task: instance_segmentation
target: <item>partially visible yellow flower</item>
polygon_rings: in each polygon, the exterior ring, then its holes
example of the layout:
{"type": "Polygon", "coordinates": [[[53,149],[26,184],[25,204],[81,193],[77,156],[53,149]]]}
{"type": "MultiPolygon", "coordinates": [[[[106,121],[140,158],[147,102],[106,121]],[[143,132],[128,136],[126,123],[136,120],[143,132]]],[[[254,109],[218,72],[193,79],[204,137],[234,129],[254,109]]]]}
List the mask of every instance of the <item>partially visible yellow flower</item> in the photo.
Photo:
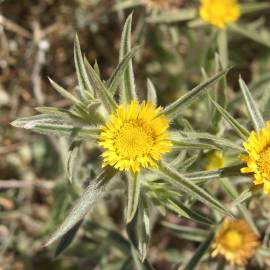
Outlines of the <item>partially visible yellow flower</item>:
{"type": "Polygon", "coordinates": [[[126,108],[122,105],[118,106],[116,113],[110,116],[110,120],[105,124],[107,125],[101,127],[100,141],[100,145],[106,149],[103,155],[103,167],[109,165],[121,171],[131,171],[135,173],[139,172],[142,167],[156,167],[158,162],[161,158],[163,153],[169,152],[172,144],[169,138],[167,131],[169,126],[169,122],[164,115],[158,115],[161,109],[156,107],[152,102],[145,102],[144,100],[140,106],[136,100],[133,100],[130,105],[126,108]]]}
{"type": "Polygon", "coordinates": [[[215,26],[221,29],[224,29],[227,23],[229,23],[237,21],[240,16],[240,7],[237,1],[238,0],[201,0],[201,5],[199,10],[199,14],[202,20],[206,21],[206,22],[215,26]]]}
{"type": "Polygon", "coordinates": [[[207,169],[205,170],[216,170],[224,167],[224,158],[221,152],[217,150],[214,151],[208,154],[207,158],[208,160],[208,162],[205,168],[207,169]]]}
{"type": "Polygon", "coordinates": [[[257,237],[250,227],[244,220],[240,219],[236,220],[232,220],[226,219],[223,224],[220,230],[217,234],[215,239],[212,245],[212,256],[214,257],[218,255],[224,256],[226,260],[230,262],[232,265],[245,266],[250,258],[254,255],[256,247],[260,244],[257,237]]]}
{"type": "Polygon", "coordinates": [[[254,173],[255,180],[252,182],[256,185],[263,185],[263,192],[270,195],[270,121],[268,121],[265,128],[263,128],[257,133],[254,131],[252,131],[247,141],[243,143],[244,147],[249,155],[243,155],[239,158],[247,163],[247,167],[242,168],[241,171],[243,173],[254,173]]]}

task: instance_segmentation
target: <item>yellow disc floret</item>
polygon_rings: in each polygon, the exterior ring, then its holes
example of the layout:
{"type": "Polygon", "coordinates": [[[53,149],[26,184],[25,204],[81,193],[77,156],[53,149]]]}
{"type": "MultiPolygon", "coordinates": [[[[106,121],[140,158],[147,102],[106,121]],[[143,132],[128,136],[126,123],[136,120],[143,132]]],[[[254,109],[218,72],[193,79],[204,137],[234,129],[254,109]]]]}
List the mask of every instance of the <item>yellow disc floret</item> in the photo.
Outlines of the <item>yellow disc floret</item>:
{"type": "Polygon", "coordinates": [[[215,26],[221,29],[225,28],[226,24],[229,23],[237,21],[240,16],[240,7],[237,1],[238,0],[201,0],[201,5],[199,11],[200,16],[202,20],[206,21],[206,22],[215,26]]]}
{"type": "Polygon", "coordinates": [[[157,161],[161,159],[162,154],[170,151],[171,147],[171,143],[168,137],[167,130],[169,126],[169,122],[164,115],[158,115],[161,108],[157,108],[152,102],[143,102],[140,106],[135,99],[127,108],[121,105],[117,109],[116,113],[110,116],[110,118],[106,125],[101,127],[100,141],[100,145],[104,147],[105,151],[103,154],[103,166],[112,166],[121,171],[131,171],[135,173],[139,172],[142,167],[157,167],[157,161]]]}
{"type": "Polygon", "coordinates": [[[247,167],[241,169],[241,173],[254,173],[255,179],[253,183],[256,185],[263,185],[263,189],[265,193],[270,195],[270,121],[268,121],[265,128],[263,128],[257,133],[254,131],[251,132],[250,136],[247,141],[243,143],[248,155],[242,155],[240,158],[247,163],[247,167]]]}
{"type": "Polygon", "coordinates": [[[226,219],[223,224],[216,236],[212,246],[212,256],[223,255],[227,261],[229,261],[232,265],[245,266],[248,261],[254,254],[255,250],[259,243],[257,236],[253,232],[250,227],[245,221],[240,219],[236,220],[232,220],[226,219]]]}

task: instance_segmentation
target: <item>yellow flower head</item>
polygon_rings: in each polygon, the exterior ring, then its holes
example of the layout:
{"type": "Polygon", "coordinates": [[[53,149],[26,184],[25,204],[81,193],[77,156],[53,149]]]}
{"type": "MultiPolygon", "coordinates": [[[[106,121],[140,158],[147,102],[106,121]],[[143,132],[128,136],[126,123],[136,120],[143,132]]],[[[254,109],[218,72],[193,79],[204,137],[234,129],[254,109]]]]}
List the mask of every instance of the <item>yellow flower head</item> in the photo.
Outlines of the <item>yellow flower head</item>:
{"type": "Polygon", "coordinates": [[[243,143],[248,155],[243,155],[239,158],[247,163],[247,167],[242,168],[241,171],[243,173],[254,173],[255,179],[253,183],[256,185],[263,185],[263,189],[265,193],[270,195],[270,121],[268,121],[265,128],[263,128],[257,133],[254,131],[252,131],[247,141],[243,143]]]}
{"type": "Polygon", "coordinates": [[[208,158],[208,162],[206,166],[206,170],[214,170],[219,169],[223,167],[224,167],[224,158],[221,152],[217,150],[216,150],[212,152],[206,157],[208,158]]]}
{"type": "Polygon", "coordinates": [[[224,29],[226,24],[228,23],[237,21],[240,16],[240,7],[237,1],[238,0],[201,0],[201,6],[199,10],[199,12],[201,19],[221,29],[224,29]]]}
{"type": "Polygon", "coordinates": [[[167,130],[169,126],[169,122],[164,115],[157,115],[162,108],[158,108],[151,102],[145,102],[144,100],[140,106],[136,100],[133,100],[127,108],[121,105],[117,109],[116,113],[110,116],[110,120],[105,124],[107,125],[101,127],[100,141],[100,145],[106,149],[103,155],[103,167],[109,165],[121,171],[131,171],[135,173],[139,172],[142,167],[146,168],[150,166],[155,167],[157,166],[156,162],[161,159],[162,154],[170,151],[172,145],[168,137],[167,130]]]}
{"type": "Polygon", "coordinates": [[[217,234],[215,239],[212,245],[212,256],[214,257],[218,255],[222,255],[228,261],[233,265],[244,266],[253,255],[255,252],[255,250],[259,243],[257,236],[253,232],[248,224],[244,220],[240,219],[236,220],[232,220],[226,219],[223,224],[220,230],[217,234]]]}

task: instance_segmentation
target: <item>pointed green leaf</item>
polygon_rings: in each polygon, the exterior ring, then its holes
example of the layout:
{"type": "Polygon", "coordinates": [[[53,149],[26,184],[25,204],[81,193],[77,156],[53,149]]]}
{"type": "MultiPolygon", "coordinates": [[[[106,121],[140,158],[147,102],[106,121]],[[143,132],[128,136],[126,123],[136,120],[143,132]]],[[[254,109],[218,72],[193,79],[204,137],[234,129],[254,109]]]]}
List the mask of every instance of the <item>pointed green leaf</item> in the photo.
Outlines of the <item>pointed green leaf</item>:
{"type": "Polygon", "coordinates": [[[77,127],[73,125],[67,124],[62,120],[64,119],[55,116],[39,115],[37,116],[27,117],[18,119],[12,122],[11,124],[16,127],[33,130],[34,131],[43,134],[63,136],[67,136],[85,138],[96,138],[100,132],[97,127],[89,126],[77,126],[77,127]]]}
{"type": "Polygon", "coordinates": [[[209,144],[213,145],[213,144],[218,146],[220,148],[229,148],[241,151],[244,151],[244,149],[240,146],[239,145],[234,143],[229,140],[222,138],[216,136],[208,133],[200,132],[186,132],[184,131],[180,134],[184,136],[184,139],[189,140],[201,140],[205,141],[209,144]]]}
{"type": "Polygon", "coordinates": [[[94,92],[88,77],[83,59],[79,41],[78,36],[76,35],[74,43],[74,59],[77,76],[77,78],[79,83],[79,87],[81,94],[84,99],[87,98],[93,99],[94,92]]]}
{"type": "Polygon", "coordinates": [[[187,9],[185,9],[183,8],[179,9],[164,11],[160,13],[151,13],[154,14],[149,17],[148,17],[146,21],[149,23],[173,23],[177,22],[188,21],[196,18],[197,16],[197,10],[194,8],[185,8],[187,9]]]}
{"type": "MultiPolygon", "coordinates": [[[[246,207],[245,204],[239,204],[238,207],[239,211],[243,216],[246,221],[250,226],[254,232],[258,235],[260,235],[258,228],[256,226],[255,222],[254,222],[250,212],[246,207]]],[[[222,186],[228,195],[237,200],[238,197],[239,199],[239,195],[237,190],[230,180],[226,178],[222,178],[220,182],[222,186]]],[[[241,198],[240,199],[241,201],[241,198]]]]}
{"type": "Polygon", "coordinates": [[[117,106],[116,102],[114,100],[112,95],[105,86],[90,64],[85,57],[84,61],[85,60],[86,69],[89,75],[89,78],[97,95],[100,99],[105,108],[109,114],[113,113],[115,110],[117,106]]]}
{"type": "Polygon", "coordinates": [[[179,201],[174,200],[170,200],[166,203],[168,208],[175,212],[179,215],[191,220],[204,224],[210,225],[214,223],[214,222],[211,218],[207,217],[204,213],[199,213],[201,212],[192,209],[184,204],[178,200],[179,201]]]}
{"type": "Polygon", "coordinates": [[[74,173],[74,172],[77,167],[78,155],[82,141],[74,140],[70,146],[68,151],[67,166],[66,164],[67,174],[68,179],[71,183],[73,181],[74,173]]]}
{"type": "Polygon", "coordinates": [[[157,172],[164,176],[168,182],[181,191],[182,191],[196,198],[200,201],[212,208],[212,207],[224,214],[228,214],[231,215],[229,211],[216,199],[213,197],[207,192],[189,180],[179,173],[168,164],[164,162],[160,162],[160,164],[159,168],[157,172]]]}
{"type": "Polygon", "coordinates": [[[80,227],[82,223],[82,221],[80,221],[71,228],[61,239],[55,250],[54,255],[56,257],[60,255],[64,250],[66,250],[73,240],[80,227]]]}
{"type": "Polygon", "coordinates": [[[243,191],[232,203],[233,206],[237,206],[241,204],[251,197],[252,195],[252,191],[249,190],[251,189],[246,189],[248,190],[243,191]]]}
{"type": "Polygon", "coordinates": [[[254,100],[247,86],[241,77],[239,80],[240,87],[242,91],[249,114],[253,123],[254,128],[257,133],[261,128],[265,127],[265,122],[254,100]]]}
{"type": "Polygon", "coordinates": [[[128,224],[127,225],[127,230],[129,238],[132,244],[136,250],[139,256],[141,262],[145,261],[147,254],[149,241],[150,239],[150,222],[148,206],[146,201],[144,197],[143,197],[139,204],[136,214],[133,220],[128,224]]]}
{"type": "Polygon", "coordinates": [[[201,244],[192,256],[188,263],[187,264],[183,269],[186,270],[191,270],[195,269],[198,264],[203,256],[209,249],[214,239],[215,235],[215,230],[212,230],[207,237],[203,243],[201,243],[201,244]]]}
{"type": "Polygon", "coordinates": [[[147,79],[147,101],[151,101],[155,104],[157,104],[157,92],[154,85],[150,79],[147,79]]]}
{"type": "Polygon", "coordinates": [[[185,149],[194,150],[200,150],[215,149],[219,149],[219,147],[212,144],[202,143],[190,139],[180,138],[172,138],[171,141],[173,145],[173,148],[176,149],[181,150],[185,149]]]}
{"type": "MultiPolygon", "coordinates": [[[[121,104],[125,104],[126,105],[130,103],[133,99],[136,99],[136,94],[134,76],[132,63],[132,59],[130,59],[129,62],[128,66],[123,76],[121,85],[120,90],[121,104]]],[[[121,39],[120,51],[119,62],[121,62],[124,58],[131,50],[131,32],[132,18],[132,14],[130,14],[127,19],[124,26],[121,39]]]]}
{"type": "Polygon", "coordinates": [[[269,11],[270,7],[270,3],[268,2],[262,2],[258,3],[254,2],[256,3],[243,3],[240,5],[241,9],[241,14],[246,14],[256,12],[263,10],[267,10],[268,9],[269,11]]]}
{"type": "Polygon", "coordinates": [[[138,175],[139,174],[129,174],[128,177],[127,182],[128,180],[128,196],[127,215],[127,223],[131,222],[137,210],[139,200],[140,196],[140,192],[141,186],[140,179],[138,175]]]}
{"type": "MultiPolygon", "coordinates": [[[[222,33],[224,34],[219,34],[218,43],[219,51],[220,55],[216,54],[215,57],[215,68],[216,72],[227,67],[229,62],[227,48],[227,42],[226,33],[222,33]]],[[[227,104],[227,82],[226,77],[224,77],[215,85],[213,93],[214,95],[214,100],[223,107],[226,108],[227,104]]],[[[218,132],[220,128],[220,121],[222,120],[222,116],[217,110],[214,106],[211,108],[212,104],[211,105],[211,101],[209,105],[212,111],[211,127],[210,130],[214,133],[218,133],[218,132]]],[[[211,88],[208,93],[210,97],[211,95],[211,88]]],[[[222,31],[220,32],[224,32],[226,31],[222,31]]]]}
{"type": "Polygon", "coordinates": [[[139,0],[125,0],[127,1],[122,1],[118,2],[113,6],[112,10],[115,11],[121,11],[121,10],[133,8],[142,4],[143,3],[139,0]]]}
{"type": "Polygon", "coordinates": [[[104,194],[105,192],[105,187],[108,182],[116,173],[113,169],[108,168],[102,172],[97,176],[95,180],[91,181],[91,182],[85,190],[80,199],[79,198],[65,219],[55,232],[54,232],[44,246],[48,246],[57,240],[62,237],[79,222],[80,222],[87,213],[104,194]]]}
{"type": "Polygon", "coordinates": [[[184,159],[181,163],[180,160],[175,159],[171,164],[171,166],[175,168],[179,171],[183,172],[187,170],[195,163],[199,156],[198,154],[193,154],[195,155],[189,156],[191,157],[184,159]]]}
{"type": "Polygon", "coordinates": [[[185,226],[166,222],[162,222],[161,224],[165,227],[171,230],[174,234],[180,238],[185,239],[192,241],[199,242],[203,242],[207,236],[208,234],[207,230],[194,227],[185,226]]]}
{"type": "Polygon", "coordinates": [[[95,60],[94,67],[94,69],[96,73],[99,77],[100,79],[100,70],[97,60],[95,60]]]}
{"type": "Polygon", "coordinates": [[[77,104],[81,103],[79,99],[78,99],[74,96],[72,95],[66,90],[51,79],[49,77],[49,80],[53,88],[61,95],[65,98],[71,101],[72,103],[77,104]]]}
{"type": "Polygon", "coordinates": [[[270,45],[269,40],[262,35],[258,33],[258,30],[247,28],[249,27],[240,24],[232,23],[230,24],[228,24],[228,29],[235,32],[236,34],[240,34],[247,38],[267,47],[270,48],[270,45]]]}
{"type": "Polygon", "coordinates": [[[222,178],[225,177],[240,176],[244,175],[240,172],[241,168],[245,166],[244,164],[237,164],[239,165],[235,165],[223,168],[217,170],[207,171],[201,171],[190,173],[184,173],[183,176],[184,177],[189,181],[191,181],[197,184],[200,184],[208,181],[209,180],[222,178]]]}
{"type": "Polygon", "coordinates": [[[51,107],[36,107],[35,109],[39,112],[43,113],[44,114],[55,116],[59,116],[65,118],[71,118],[76,117],[76,116],[72,114],[72,112],[66,109],[51,107]]]}
{"type": "Polygon", "coordinates": [[[117,88],[121,82],[126,71],[129,65],[132,58],[135,54],[139,48],[138,46],[129,51],[123,58],[108,81],[107,80],[108,90],[112,95],[114,95],[117,89],[117,88]]]}
{"type": "Polygon", "coordinates": [[[227,31],[225,30],[221,31],[219,31],[217,38],[218,47],[218,51],[221,59],[221,64],[223,69],[227,67],[228,67],[229,59],[228,53],[228,48],[227,31]]]}
{"type": "Polygon", "coordinates": [[[172,103],[168,106],[164,108],[165,109],[159,113],[161,114],[165,114],[168,118],[173,119],[177,117],[182,111],[185,107],[189,105],[192,101],[205,91],[213,84],[215,83],[227,73],[229,69],[226,69],[211,77],[191,90],[183,96],[179,98],[179,99],[172,103]]]}
{"type": "Polygon", "coordinates": [[[223,117],[228,123],[243,140],[245,140],[248,138],[249,134],[249,132],[234,118],[223,108],[218,104],[215,101],[211,100],[214,105],[223,117]]]}

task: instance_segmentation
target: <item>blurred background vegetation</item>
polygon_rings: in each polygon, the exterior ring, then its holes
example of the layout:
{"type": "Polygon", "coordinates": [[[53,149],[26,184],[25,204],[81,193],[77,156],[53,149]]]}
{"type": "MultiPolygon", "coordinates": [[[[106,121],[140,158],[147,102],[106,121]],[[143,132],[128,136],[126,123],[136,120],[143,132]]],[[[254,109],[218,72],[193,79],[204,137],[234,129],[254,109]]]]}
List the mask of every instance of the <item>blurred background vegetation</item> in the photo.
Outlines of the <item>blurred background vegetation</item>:
{"type": "MultiPolygon", "coordinates": [[[[91,222],[86,223],[69,250],[59,257],[55,258],[52,248],[42,248],[46,234],[51,233],[67,212],[72,200],[64,171],[65,141],[56,138],[39,135],[11,127],[9,123],[16,118],[35,114],[35,107],[44,105],[64,108],[70,105],[68,101],[61,99],[50,86],[47,77],[51,78],[71,91],[76,92],[76,80],[73,61],[73,45],[75,34],[78,33],[82,49],[91,63],[98,62],[103,78],[108,78],[117,63],[122,27],[127,16],[133,9],[116,8],[117,1],[109,0],[41,0],[0,0],[0,197],[0,269],[49,269],[53,270],[76,269],[121,269],[125,256],[126,242],[122,212],[124,202],[120,196],[107,196],[91,214],[91,222]]],[[[137,86],[142,97],[145,95],[146,79],[150,78],[159,90],[158,100],[161,105],[165,105],[174,100],[201,81],[201,67],[213,72],[216,45],[211,43],[211,29],[205,28],[189,27],[186,22],[178,22],[167,25],[147,23],[146,18],[149,11],[142,5],[134,7],[133,42],[143,45],[134,62],[137,86]]],[[[229,94],[235,98],[231,106],[237,112],[238,76],[240,72],[246,83],[263,88],[269,87],[270,75],[270,61],[269,48],[232,33],[229,44],[230,65],[235,66],[228,76],[228,84],[231,90],[229,94]]],[[[197,236],[175,229],[166,223],[156,222],[148,258],[156,269],[170,269],[174,263],[191,254],[205,235],[199,228],[197,236]]],[[[204,116],[205,108],[198,103],[185,112],[185,116],[198,131],[209,124],[204,116]]],[[[270,27],[270,9],[258,11],[243,17],[243,22],[252,22],[254,28],[266,29],[270,27]]],[[[82,161],[85,166],[85,174],[90,174],[100,152],[86,144],[82,161]]],[[[185,225],[187,221],[168,213],[164,221],[174,224],[185,225]]],[[[178,2],[177,8],[198,7],[198,1],[182,0],[178,2]]],[[[266,267],[270,267],[270,261],[265,258],[266,267]]],[[[206,264],[202,264],[201,269],[209,269],[206,264]]],[[[270,106],[266,110],[269,119],[270,106]]],[[[189,226],[196,226],[190,222],[189,226]]]]}

